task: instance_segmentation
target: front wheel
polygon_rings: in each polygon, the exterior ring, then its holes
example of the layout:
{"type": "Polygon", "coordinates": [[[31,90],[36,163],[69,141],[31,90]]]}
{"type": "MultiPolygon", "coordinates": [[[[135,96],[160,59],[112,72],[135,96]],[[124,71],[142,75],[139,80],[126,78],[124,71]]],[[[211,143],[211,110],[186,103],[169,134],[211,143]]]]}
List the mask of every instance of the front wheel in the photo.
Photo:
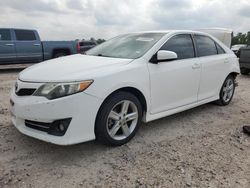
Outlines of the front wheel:
{"type": "Polygon", "coordinates": [[[109,97],[104,103],[98,113],[96,121],[95,130],[96,138],[100,141],[105,144],[116,146],[122,145],[126,143],[133,138],[141,123],[142,115],[142,108],[140,103],[138,99],[133,94],[126,92],[121,91],[109,97]]]}
{"type": "Polygon", "coordinates": [[[224,82],[220,91],[220,96],[219,100],[216,101],[218,105],[224,106],[229,104],[231,101],[233,97],[235,89],[235,81],[233,76],[231,75],[229,75],[224,82]]]}

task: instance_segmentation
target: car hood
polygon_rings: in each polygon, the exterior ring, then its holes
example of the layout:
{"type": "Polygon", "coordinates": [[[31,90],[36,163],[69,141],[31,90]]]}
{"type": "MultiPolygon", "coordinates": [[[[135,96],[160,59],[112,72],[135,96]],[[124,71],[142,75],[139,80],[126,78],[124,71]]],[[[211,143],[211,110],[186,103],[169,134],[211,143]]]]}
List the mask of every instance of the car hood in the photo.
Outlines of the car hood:
{"type": "Polygon", "coordinates": [[[133,60],[131,59],[110,58],[108,57],[92,56],[84,55],[76,54],[78,55],[73,55],[59,58],[43,62],[32,66],[27,68],[19,74],[19,79],[23,81],[32,82],[62,82],[81,81],[87,79],[92,79],[98,73],[104,72],[113,69],[117,69],[118,66],[124,65],[129,63],[133,60]]]}

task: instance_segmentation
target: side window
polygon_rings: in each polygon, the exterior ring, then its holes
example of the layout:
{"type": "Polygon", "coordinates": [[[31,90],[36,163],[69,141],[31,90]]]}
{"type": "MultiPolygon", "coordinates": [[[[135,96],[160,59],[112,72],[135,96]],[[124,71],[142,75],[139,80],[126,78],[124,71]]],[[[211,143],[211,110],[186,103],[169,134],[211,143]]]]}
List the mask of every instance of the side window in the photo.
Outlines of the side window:
{"type": "Polygon", "coordinates": [[[217,53],[217,49],[215,45],[215,42],[213,40],[206,36],[200,35],[195,35],[195,38],[197,46],[198,56],[201,57],[205,56],[216,55],[217,53]]]}
{"type": "Polygon", "coordinates": [[[160,50],[166,50],[175,52],[178,56],[178,59],[186,59],[195,57],[195,55],[193,43],[191,36],[192,35],[186,34],[179,34],[181,35],[177,35],[171,38],[162,46],[160,50]]]}
{"type": "Polygon", "coordinates": [[[11,39],[11,34],[9,29],[0,29],[0,41],[10,41],[11,39]]]}
{"type": "Polygon", "coordinates": [[[32,41],[36,40],[36,37],[34,32],[29,30],[15,30],[16,40],[21,41],[32,41]]]}
{"type": "Polygon", "coordinates": [[[218,54],[225,54],[225,52],[223,48],[218,44],[216,43],[217,50],[218,54]]]}

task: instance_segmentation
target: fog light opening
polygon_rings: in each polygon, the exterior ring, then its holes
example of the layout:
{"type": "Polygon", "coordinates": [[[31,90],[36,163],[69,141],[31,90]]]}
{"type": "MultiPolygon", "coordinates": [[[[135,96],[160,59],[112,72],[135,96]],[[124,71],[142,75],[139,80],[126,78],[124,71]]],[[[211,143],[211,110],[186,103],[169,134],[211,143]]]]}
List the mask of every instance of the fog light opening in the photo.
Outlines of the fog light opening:
{"type": "Polygon", "coordinates": [[[57,120],[53,122],[48,133],[49,134],[57,136],[63,136],[66,132],[68,128],[72,118],[67,118],[65,119],[57,120]]]}
{"type": "Polygon", "coordinates": [[[63,132],[64,130],[65,132],[65,127],[63,123],[61,122],[58,126],[59,131],[63,132]]]}

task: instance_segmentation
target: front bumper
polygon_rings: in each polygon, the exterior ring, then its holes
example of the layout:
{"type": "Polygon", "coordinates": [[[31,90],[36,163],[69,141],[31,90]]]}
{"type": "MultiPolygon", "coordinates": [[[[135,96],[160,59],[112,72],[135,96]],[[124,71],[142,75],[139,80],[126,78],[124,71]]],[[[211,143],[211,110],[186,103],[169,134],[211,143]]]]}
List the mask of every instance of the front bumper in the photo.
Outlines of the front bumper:
{"type": "Polygon", "coordinates": [[[12,89],[11,94],[11,99],[12,103],[10,109],[12,115],[11,119],[14,125],[20,132],[24,134],[41,140],[59,145],[69,145],[83,142],[95,139],[94,129],[96,116],[99,108],[101,106],[102,100],[95,97],[87,94],[83,92],[69,96],[53,100],[49,100],[44,97],[32,96],[16,96],[14,89],[12,89]],[[25,120],[49,123],[66,118],[72,118],[67,130],[63,136],[57,136],[49,134],[46,132],[34,129],[26,126],[25,124],[25,120]]]}

